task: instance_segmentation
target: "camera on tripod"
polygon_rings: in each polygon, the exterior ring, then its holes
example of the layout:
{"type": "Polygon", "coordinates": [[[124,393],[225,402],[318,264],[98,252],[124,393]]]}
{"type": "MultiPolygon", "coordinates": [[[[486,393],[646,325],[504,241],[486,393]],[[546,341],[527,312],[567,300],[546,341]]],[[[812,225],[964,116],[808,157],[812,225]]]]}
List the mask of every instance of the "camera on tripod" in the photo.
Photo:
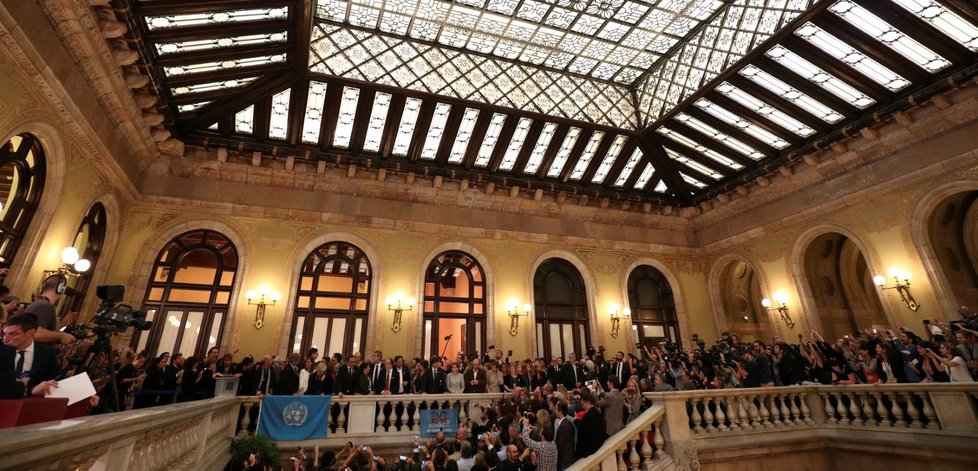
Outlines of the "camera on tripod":
{"type": "Polygon", "coordinates": [[[105,285],[96,287],[96,295],[101,301],[93,319],[94,329],[82,324],[67,325],[63,330],[79,339],[90,338],[93,331],[97,335],[110,335],[114,333],[123,332],[132,327],[138,330],[149,330],[152,326],[152,321],[145,321],[146,313],[133,309],[131,305],[118,304],[124,296],[125,290],[124,285],[105,285]]]}

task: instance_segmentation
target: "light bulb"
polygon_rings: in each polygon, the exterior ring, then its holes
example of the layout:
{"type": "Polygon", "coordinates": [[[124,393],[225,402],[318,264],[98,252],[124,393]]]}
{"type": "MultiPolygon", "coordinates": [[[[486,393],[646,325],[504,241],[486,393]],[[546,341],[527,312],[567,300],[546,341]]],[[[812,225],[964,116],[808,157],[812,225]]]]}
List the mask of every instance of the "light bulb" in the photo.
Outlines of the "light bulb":
{"type": "Polygon", "coordinates": [[[782,294],[784,293],[774,293],[773,296],[774,300],[780,304],[782,304],[786,303],[787,299],[786,295],[782,294]]]}
{"type": "Polygon", "coordinates": [[[529,315],[531,311],[531,305],[528,303],[523,305],[523,310],[526,315],[529,315]]]}
{"type": "Polygon", "coordinates": [[[272,298],[273,302],[277,302],[280,301],[281,297],[281,293],[277,291],[272,294],[272,298]]]}
{"type": "Polygon", "coordinates": [[[76,272],[83,273],[90,269],[91,265],[90,261],[86,259],[80,259],[73,265],[76,272]]]}
{"type": "Polygon", "coordinates": [[[77,262],[80,258],[78,250],[70,246],[65,248],[61,252],[61,259],[64,264],[68,265],[72,265],[77,262]]]}
{"type": "Polygon", "coordinates": [[[246,294],[246,298],[249,302],[255,299],[257,295],[255,291],[253,290],[248,290],[246,294]]]}
{"type": "Polygon", "coordinates": [[[386,299],[386,304],[389,306],[393,306],[396,302],[396,297],[394,296],[388,296],[386,299]]]}
{"type": "Polygon", "coordinates": [[[626,317],[630,317],[631,313],[630,308],[624,308],[622,311],[622,315],[626,317]]]}
{"type": "Polygon", "coordinates": [[[409,309],[413,308],[416,302],[415,298],[411,297],[410,296],[407,300],[407,308],[409,309]]]}
{"type": "Polygon", "coordinates": [[[262,296],[268,295],[269,293],[269,289],[267,285],[262,285],[259,289],[259,294],[262,296]]]}
{"type": "Polygon", "coordinates": [[[766,298],[765,298],[761,300],[761,303],[764,308],[770,308],[772,304],[770,299],[766,298]]]}
{"type": "Polygon", "coordinates": [[[618,304],[614,303],[609,306],[609,313],[613,315],[616,315],[619,311],[620,307],[618,304]]]}
{"type": "Polygon", "coordinates": [[[886,278],[881,275],[877,275],[873,277],[873,281],[875,285],[881,287],[885,286],[886,282],[886,278]]]}
{"type": "Polygon", "coordinates": [[[887,271],[888,276],[891,277],[897,277],[899,274],[899,270],[893,267],[890,267],[887,271]]]}

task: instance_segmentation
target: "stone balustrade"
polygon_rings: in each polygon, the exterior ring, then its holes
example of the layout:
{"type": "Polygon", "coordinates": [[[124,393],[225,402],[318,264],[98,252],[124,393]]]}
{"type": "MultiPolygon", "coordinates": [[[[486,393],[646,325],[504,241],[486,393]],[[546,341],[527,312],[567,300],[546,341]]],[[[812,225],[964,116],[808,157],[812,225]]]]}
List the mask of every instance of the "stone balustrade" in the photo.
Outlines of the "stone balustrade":
{"type": "Polygon", "coordinates": [[[668,464],[664,451],[665,441],[661,428],[666,409],[660,405],[654,405],[631,421],[618,433],[608,438],[600,449],[595,453],[574,463],[567,471],[650,471],[654,469],[662,469],[668,464]]]}

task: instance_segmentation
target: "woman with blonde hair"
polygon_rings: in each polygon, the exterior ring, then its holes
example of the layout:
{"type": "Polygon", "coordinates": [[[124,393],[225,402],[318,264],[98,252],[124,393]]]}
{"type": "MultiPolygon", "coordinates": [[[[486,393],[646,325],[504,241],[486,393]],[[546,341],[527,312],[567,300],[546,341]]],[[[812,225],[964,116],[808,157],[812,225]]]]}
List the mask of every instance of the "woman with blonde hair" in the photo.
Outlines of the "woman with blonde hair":
{"type": "Polygon", "coordinates": [[[626,386],[623,391],[627,413],[627,417],[625,421],[626,425],[641,413],[642,401],[641,390],[637,378],[633,376],[627,381],[626,386]]]}

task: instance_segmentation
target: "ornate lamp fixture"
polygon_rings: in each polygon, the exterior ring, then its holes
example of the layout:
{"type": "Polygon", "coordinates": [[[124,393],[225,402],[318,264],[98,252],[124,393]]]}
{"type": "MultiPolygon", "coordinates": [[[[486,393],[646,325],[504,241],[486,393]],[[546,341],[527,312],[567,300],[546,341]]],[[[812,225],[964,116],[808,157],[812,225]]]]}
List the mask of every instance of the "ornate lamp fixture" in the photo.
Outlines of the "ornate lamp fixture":
{"type": "Polygon", "coordinates": [[[773,294],[774,303],[772,303],[771,299],[765,298],[761,301],[762,306],[768,311],[772,311],[776,310],[781,318],[785,323],[788,328],[793,328],[795,325],[788,312],[788,308],[786,303],[787,297],[783,293],[777,292],[773,294]],[[776,303],[775,307],[771,306],[776,303]]]}
{"type": "Polygon", "coordinates": [[[878,275],[873,278],[874,283],[882,290],[893,289],[897,290],[906,306],[912,311],[918,311],[919,305],[910,292],[910,273],[906,271],[895,268],[890,268],[887,274],[894,279],[895,284],[892,286],[886,286],[886,281],[885,277],[878,275]]]}
{"type": "Polygon", "coordinates": [[[524,316],[529,316],[531,309],[531,304],[522,304],[522,311],[520,311],[519,300],[511,300],[506,307],[506,313],[511,317],[511,325],[509,332],[512,336],[516,336],[518,332],[518,318],[524,316]]]}
{"type": "Polygon", "coordinates": [[[247,304],[256,306],[256,314],[253,324],[257,330],[264,326],[265,310],[268,305],[274,306],[281,299],[281,293],[277,291],[271,293],[266,285],[262,285],[257,292],[254,290],[249,290],[246,294],[247,304]],[[270,303],[265,300],[267,295],[270,299],[270,303]]]}
{"type": "Polygon", "coordinates": [[[394,315],[391,327],[392,331],[396,333],[401,330],[402,315],[404,311],[413,309],[415,304],[415,299],[412,297],[405,298],[401,292],[387,298],[387,308],[394,313],[394,315]]]}
{"type": "Polygon", "coordinates": [[[629,318],[631,313],[629,308],[621,309],[618,304],[611,304],[609,307],[609,315],[612,321],[611,337],[615,338],[619,335],[621,318],[629,318]]]}

